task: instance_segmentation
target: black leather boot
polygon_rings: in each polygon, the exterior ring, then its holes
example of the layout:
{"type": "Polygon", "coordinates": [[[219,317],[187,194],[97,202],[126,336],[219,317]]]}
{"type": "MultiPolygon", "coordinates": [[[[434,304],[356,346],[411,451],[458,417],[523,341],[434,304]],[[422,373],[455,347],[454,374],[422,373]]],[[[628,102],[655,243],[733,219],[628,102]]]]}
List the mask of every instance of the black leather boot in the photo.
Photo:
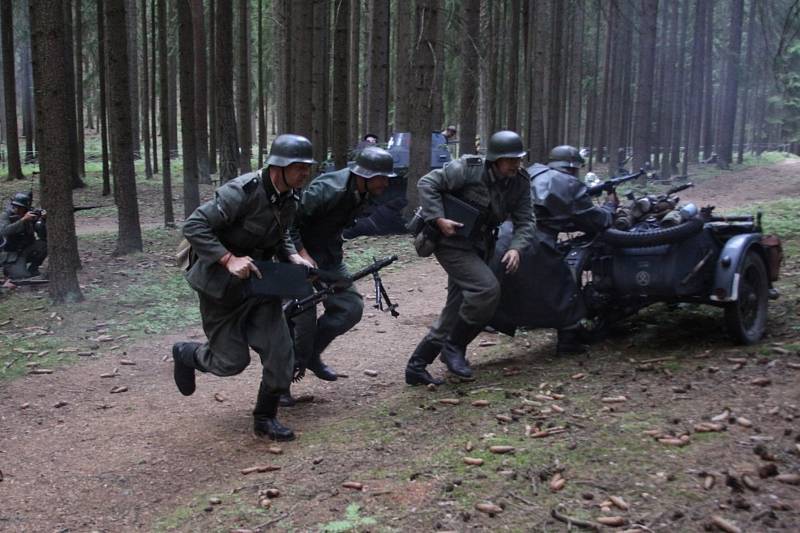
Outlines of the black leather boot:
{"type": "Polygon", "coordinates": [[[315,352],[310,359],[307,369],[314,373],[319,379],[327,381],[335,381],[339,378],[336,372],[322,362],[321,355],[315,352]]]}
{"type": "Polygon", "coordinates": [[[297,402],[293,396],[292,397],[291,391],[287,391],[287,392],[280,395],[279,400],[279,405],[282,407],[291,407],[295,406],[297,402]]]}
{"type": "Polygon", "coordinates": [[[469,324],[459,318],[450,333],[447,340],[443,345],[440,358],[446,365],[449,371],[458,376],[466,378],[471,378],[473,374],[466,357],[466,347],[482,330],[482,326],[477,326],[469,324]]]}
{"type": "Polygon", "coordinates": [[[178,342],[173,345],[172,352],[174,363],[174,380],[180,392],[185,396],[189,396],[193,394],[196,388],[195,375],[195,370],[196,366],[195,359],[195,353],[200,344],[195,342],[178,342]]]}
{"type": "Polygon", "coordinates": [[[441,385],[444,381],[431,376],[426,367],[432,363],[440,352],[442,348],[442,344],[424,338],[418,345],[408,361],[405,371],[405,380],[407,384],[412,385],[428,384],[441,385]]]}
{"type": "Polygon", "coordinates": [[[557,330],[557,342],[556,351],[557,355],[568,355],[585,353],[587,350],[586,346],[580,342],[580,338],[576,327],[569,327],[557,330]]]}
{"type": "Polygon", "coordinates": [[[261,384],[255,408],[253,412],[254,420],[254,433],[258,436],[267,438],[278,441],[289,441],[294,440],[295,436],[291,429],[282,425],[277,419],[277,413],[280,395],[267,391],[265,385],[261,384]]]}

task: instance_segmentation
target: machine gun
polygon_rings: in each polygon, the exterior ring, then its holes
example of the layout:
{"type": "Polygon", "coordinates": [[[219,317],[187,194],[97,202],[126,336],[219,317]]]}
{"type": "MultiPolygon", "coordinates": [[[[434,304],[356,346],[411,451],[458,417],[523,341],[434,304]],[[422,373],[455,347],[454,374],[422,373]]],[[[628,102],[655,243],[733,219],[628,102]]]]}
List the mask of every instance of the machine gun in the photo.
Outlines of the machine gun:
{"type": "Polygon", "coordinates": [[[618,186],[624,183],[638,178],[646,174],[646,169],[640,169],[639,171],[633,174],[611,178],[596,185],[588,187],[587,191],[590,196],[599,196],[604,192],[609,193],[613,193],[618,186]]]}
{"type": "Polygon", "coordinates": [[[392,303],[379,275],[379,271],[397,260],[398,256],[394,255],[380,259],[373,259],[373,263],[349,276],[341,276],[325,271],[314,269],[309,270],[310,275],[317,278],[317,290],[306,297],[291,299],[283,305],[283,311],[287,320],[316,307],[317,304],[323,301],[329,296],[350,286],[356,281],[372,274],[375,287],[375,308],[384,311],[389,311],[393,317],[398,317],[397,304],[392,303]]]}

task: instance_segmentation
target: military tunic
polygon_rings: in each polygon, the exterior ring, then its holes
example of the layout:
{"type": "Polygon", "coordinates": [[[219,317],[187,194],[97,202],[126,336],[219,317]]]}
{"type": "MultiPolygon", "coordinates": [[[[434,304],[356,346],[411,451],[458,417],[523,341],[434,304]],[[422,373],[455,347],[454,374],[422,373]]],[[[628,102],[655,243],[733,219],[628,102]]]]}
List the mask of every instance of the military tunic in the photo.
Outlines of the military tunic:
{"type": "Polygon", "coordinates": [[[0,250],[0,263],[3,267],[4,273],[13,279],[25,278],[36,274],[39,267],[47,256],[47,245],[45,241],[36,239],[34,221],[24,221],[10,208],[3,211],[0,215],[0,241],[5,243],[0,250]]]}
{"type": "MultiPolygon", "coordinates": [[[[319,268],[345,275],[349,274],[343,262],[343,231],[354,224],[356,216],[363,211],[369,200],[368,193],[360,193],[356,186],[356,178],[348,168],[321,175],[311,182],[302,195],[292,234],[294,244],[298,251],[305,249],[317,263],[319,268]]],[[[361,320],[363,311],[363,299],[355,288],[351,287],[328,297],[323,302],[324,312],[318,319],[312,310],[294,318],[296,356],[307,362],[313,353],[320,354],[336,337],[345,333],[361,320]]]]}
{"type": "Polygon", "coordinates": [[[293,371],[293,351],[291,339],[278,297],[246,296],[242,293],[245,281],[232,275],[218,261],[227,253],[265,261],[274,257],[284,261],[296,252],[288,233],[296,208],[296,200],[291,192],[278,193],[267,174],[259,171],[238,177],[218,188],[213,199],[197,208],[186,220],[182,231],[192,247],[191,265],[186,275],[187,281],[198,292],[203,326],[208,341],[195,352],[196,369],[220,376],[230,376],[242,372],[250,362],[249,347],[259,354],[263,367],[263,383],[269,390],[279,393],[288,389],[293,371]]]}
{"type": "Polygon", "coordinates": [[[498,226],[510,216],[514,229],[510,249],[523,250],[535,235],[528,176],[524,169],[512,178],[497,177],[490,166],[477,156],[463,156],[459,160],[449,163],[442,169],[435,169],[419,180],[418,187],[423,217],[429,223],[445,216],[442,194],[451,194],[477,208],[480,213],[476,227],[470,236],[440,237],[433,254],[448,274],[448,292],[445,307],[425,340],[443,343],[459,317],[468,324],[482,326],[491,319],[500,300],[500,284],[487,263],[493,253],[498,226]]]}

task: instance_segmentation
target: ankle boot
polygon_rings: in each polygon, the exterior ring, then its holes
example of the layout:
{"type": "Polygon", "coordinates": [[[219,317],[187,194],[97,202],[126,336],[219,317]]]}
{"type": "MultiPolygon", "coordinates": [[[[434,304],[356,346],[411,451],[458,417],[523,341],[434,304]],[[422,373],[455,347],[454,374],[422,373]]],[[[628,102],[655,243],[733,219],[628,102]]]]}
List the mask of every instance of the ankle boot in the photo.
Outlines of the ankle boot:
{"type": "Polygon", "coordinates": [[[315,352],[310,359],[307,369],[314,373],[319,379],[326,381],[335,381],[339,378],[335,371],[323,363],[321,359],[321,355],[315,352]]]}
{"type": "Polygon", "coordinates": [[[267,390],[263,383],[260,388],[255,408],[253,412],[254,420],[254,432],[257,436],[279,441],[289,441],[295,438],[293,431],[289,428],[282,425],[277,419],[277,413],[280,395],[267,390]]]}
{"type": "Polygon", "coordinates": [[[196,351],[200,344],[195,342],[178,342],[173,345],[172,350],[172,354],[174,362],[174,370],[173,377],[179,391],[185,396],[189,396],[193,394],[196,388],[195,375],[195,369],[196,365],[194,356],[196,351]]]}
{"type": "Polygon", "coordinates": [[[573,327],[558,329],[557,332],[557,342],[556,351],[557,355],[568,355],[585,353],[587,349],[585,345],[581,343],[577,328],[573,327]]]}
{"type": "Polygon", "coordinates": [[[279,407],[292,407],[296,405],[296,400],[292,395],[290,390],[285,393],[280,394],[279,401],[279,407]]]}
{"type": "Polygon", "coordinates": [[[428,384],[441,385],[444,381],[433,377],[425,368],[433,362],[441,350],[442,346],[440,343],[424,338],[418,345],[408,361],[405,371],[405,382],[410,385],[428,384]]]}
{"type": "Polygon", "coordinates": [[[440,358],[445,364],[450,372],[458,376],[466,378],[471,378],[473,374],[466,357],[466,346],[481,332],[482,327],[466,323],[460,317],[449,334],[447,341],[443,345],[440,358]]]}

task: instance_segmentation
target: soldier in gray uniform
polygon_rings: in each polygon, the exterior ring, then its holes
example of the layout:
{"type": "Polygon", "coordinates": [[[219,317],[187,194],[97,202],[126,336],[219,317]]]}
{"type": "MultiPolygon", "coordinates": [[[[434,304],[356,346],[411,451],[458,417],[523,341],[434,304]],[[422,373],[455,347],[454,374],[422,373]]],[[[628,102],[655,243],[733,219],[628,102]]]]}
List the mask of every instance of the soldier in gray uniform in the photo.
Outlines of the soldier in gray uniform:
{"type": "Polygon", "coordinates": [[[3,268],[3,273],[13,279],[27,278],[40,275],[39,267],[47,257],[46,230],[44,226],[45,213],[41,211],[37,212],[31,210],[32,202],[32,193],[25,193],[19,192],[14,195],[8,207],[0,215],[0,264],[3,268]]]}
{"type": "MultiPolygon", "coordinates": [[[[295,248],[302,257],[320,269],[344,276],[350,275],[343,263],[343,229],[353,225],[357,215],[363,211],[371,198],[379,196],[388,188],[390,178],[395,177],[392,156],[386,150],[372,146],[364,149],[357,155],[354,168],[346,168],[319,176],[312,181],[303,193],[294,226],[291,232],[295,248]]],[[[361,320],[363,308],[362,296],[353,286],[328,297],[323,301],[324,313],[317,318],[315,310],[304,312],[293,319],[295,326],[295,365],[301,371],[307,367],[321,380],[336,381],[337,374],[322,362],[321,354],[335,338],[345,333],[361,320]]],[[[281,397],[281,405],[290,405],[294,403],[289,394],[281,397]]]]}
{"type": "MultiPolygon", "coordinates": [[[[549,155],[547,165],[535,164],[528,169],[532,182],[532,194],[537,231],[542,243],[556,250],[558,233],[579,231],[589,234],[598,234],[610,226],[618,201],[615,194],[609,195],[602,206],[595,205],[587,192],[587,188],[579,178],[579,172],[585,161],[577,148],[567,145],[561,145],[552,149],[549,155]]],[[[578,323],[558,328],[557,354],[583,353],[585,349],[578,338],[578,323]]],[[[567,268],[558,256],[557,262],[548,269],[554,281],[558,279],[556,271],[567,268]]],[[[545,254],[540,254],[539,261],[545,260],[545,254]]]]}
{"type": "Polygon", "coordinates": [[[433,253],[448,275],[448,291],[446,303],[439,318],[419,344],[408,361],[404,378],[408,384],[441,384],[441,380],[433,378],[426,369],[439,354],[451,373],[468,378],[473,374],[465,356],[466,348],[493,316],[500,299],[500,284],[487,263],[493,255],[498,226],[510,217],[514,227],[514,235],[509,249],[501,258],[508,274],[515,272],[519,264],[519,253],[533,239],[534,227],[528,174],[519,166],[525,153],[520,136],[510,131],[500,131],[492,134],[485,159],[478,156],[464,156],[440,169],[435,169],[417,182],[424,221],[437,229],[440,235],[433,253]],[[479,214],[471,234],[464,236],[456,234],[462,224],[446,217],[443,202],[443,195],[452,195],[476,208],[479,214]]]}
{"type": "Polygon", "coordinates": [[[197,208],[185,221],[183,232],[191,247],[187,281],[198,293],[203,326],[208,339],[207,343],[179,342],[173,346],[174,378],[180,393],[189,396],[195,391],[195,369],[222,377],[241,373],[250,362],[250,347],[259,354],[263,367],[262,378],[254,411],[254,433],[276,440],[293,440],[293,431],[279,423],[276,417],[280,394],[288,390],[293,374],[293,351],[292,342],[279,297],[258,296],[245,297],[243,291],[245,280],[251,275],[262,277],[253,260],[267,260],[275,256],[278,260],[312,266],[296,252],[288,233],[297,207],[297,192],[309,178],[313,160],[311,142],[303,136],[284,134],[274,140],[264,169],[234,178],[218,188],[213,199],[197,208]]]}

